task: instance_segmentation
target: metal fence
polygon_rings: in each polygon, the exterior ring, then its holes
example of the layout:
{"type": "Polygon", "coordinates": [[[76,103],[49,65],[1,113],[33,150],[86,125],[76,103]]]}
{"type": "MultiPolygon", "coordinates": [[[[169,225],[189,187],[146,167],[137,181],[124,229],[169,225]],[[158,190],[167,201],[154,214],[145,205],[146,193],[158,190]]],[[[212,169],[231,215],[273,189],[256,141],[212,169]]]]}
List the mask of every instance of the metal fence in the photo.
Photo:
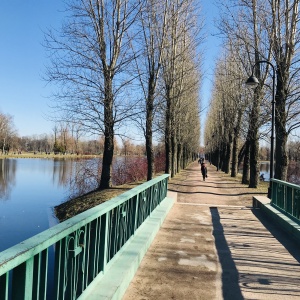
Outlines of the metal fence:
{"type": "Polygon", "coordinates": [[[299,223],[300,221],[300,186],[283,181],[275,179],[271,179],[272,181],[272,186],[271,205],[280,210],[294,220],[299,223]]]}
{"type": "Polygon", "coordinates": [[[128,191],[123,194],[63,222],[35,236],[0,253],[0,300],[15,299],[77,299],[97,275],[101,276],[119,254],[124,246],[131,238],[137,230],[166,196],[168,175],[163,175],[128,191]]]}

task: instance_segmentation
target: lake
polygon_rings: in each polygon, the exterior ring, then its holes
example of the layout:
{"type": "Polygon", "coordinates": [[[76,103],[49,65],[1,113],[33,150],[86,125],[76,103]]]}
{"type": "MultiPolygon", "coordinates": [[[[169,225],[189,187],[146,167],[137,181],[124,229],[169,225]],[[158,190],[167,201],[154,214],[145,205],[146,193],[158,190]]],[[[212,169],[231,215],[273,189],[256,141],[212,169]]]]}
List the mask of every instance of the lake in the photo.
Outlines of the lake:
{"type": "Polygon", "coordinates": [[[18,159],[0,159],[0,252],[26,239],[51,227],[58,223],[53,211],[54,206],[58,205],[69,198],[70,190],[70,183],[76,167],[79,163],[79,160],[65,159],[24,159],[20,158],[18,159]]]}
{"type": "MultiPolygon", "coordinates": [[[[262,173],[264,177],[264,181],[270,181],[270,163],[266,161],[262,161],[261,163],[260,161],[260,175],[262,175],[262,173]]],[[[242,174],[243,170],[241,167],[238,171],[238,172],[242,174]]]]}

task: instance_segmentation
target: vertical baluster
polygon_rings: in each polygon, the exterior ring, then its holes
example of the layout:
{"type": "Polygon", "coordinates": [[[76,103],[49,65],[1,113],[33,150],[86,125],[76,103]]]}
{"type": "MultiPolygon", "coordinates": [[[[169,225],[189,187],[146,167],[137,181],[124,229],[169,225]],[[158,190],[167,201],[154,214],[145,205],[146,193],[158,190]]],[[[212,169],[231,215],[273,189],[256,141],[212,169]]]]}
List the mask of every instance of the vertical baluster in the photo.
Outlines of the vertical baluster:
{"type": "Polygon", "coordinates": [[[106,214],[101,217],[101,224],[100,245],[99,243],[100,249],[100,257],[99,261],[101,262],[101,268],[105,273],[105,269],[108,262],[108,256],[110,244],[109,240],[110,236],[110,230],[109,232],[111,220],[110,216],[110,212],[107,212],[106,214]]]}
{"type": "Polygon", "coordinates": [[[6,273],[0,276],[0,300],[8,300],[9,281],[9,272],[6,273]]]}
{"type": "Polygon", "coordinates": [[[34,257],[34,261],[33,290],[33,299],[46,299],[47,281],[48,261],[48,248],[38,254],[34,257]]]}
{"type": "Polygon", "coordinates": [[[135,196],[130,199],[130,211],[129,220],[130,226],[129,228],[130,232],[130,236],[133,236],[135,231],[135,220],[136,216],[135,218],[136,208],[136,196],[135,196]]]}
{"type": "Polygon", "coordinates": [[[63,239],[56,243],[55,250],[55,262],[54,276],[55,280],[54,281],[54,294],[56,298],[54,299],[64,299],[65,278],[64,274],[65,268],[66,256],[65,252],[66,242],[66,238],[63,239]]]}
{"type": "Polygon", "coordinates": [[[134,233],[137,229],[138,225],[138,217],[140,197],[141,194],[137,194],[134,199],[133,205],[134,211],[134,216],[133,218],[134,222],[134,233]]]}
{"type": "Polygon", "coordinates": [[[300,190],[295,190],[294,197],[294,216],[298,219],[299,219],[300,213],[300,190]]]}
{"type": "Polygon", "coordinates": [[[30,300],[32,299],[32,295],[33,273],[33,257],[30,258],[30,259],[15,268],[14,268],[13,272],[12,287],[12,299],[23,299],[30,300]]]}
{"type": "Polygon", "coordinates": [[[286,192],[286,210],[289,214],[293,215],[292,206],[293,192],[293,188],[291,187],[287,187],[286,192]]]}
{"type": "MultiPolygon", "coordinates": [[[[82,290],[86,289],[89,283],[90,271],[89,265],[90,263],[91,244],[91,224],[92,224],[91,222],[86,225],[85,243],[84,246],[85,247],[84,256],[85,256],[84,259],[85,262],[83,271],[84,275],[83,281],[82,284],[82,290]]],[[[96,221],[98,219],[97,217],[96,221]]]]}
{"type": "Polygon", "coordinates": [[[84,285],[83,284],[85,280],[85,266],[86,262],[85,258],[86,258],[85,252],[87,252],[85,243],[86,239],[86,235],[87,225],[86,225],[80,229],[78,233],[78,240],[76,246],[77,250],[80,249],[80,251],[78,251],[77,255],[75,258],[77,265],[75,276],[75,284],[74,299],[75,299],[81,294],[84,289],[84,285]]]}
{"type": "Polygon", "coordinates": [[[89,237],[87,242],[88,244],[88,248],[86,252],[88,253],[88,257],[89,257],[87,265],[87,276],[86,274],[87,284],[88,284],[97,276],[98,272],[98,257],[99,253],[98,248],[100,231],[99,233],[99,226],[100,221],[98,217],[90,223],[89,237]]]}
{"type": "Polygon", "coordinates": [[[278,191],[276,190],[278,190],[278,186],[277,182],[272,181],[272,191],[271,200],[273,204],[277,205],[277,197],[278,199],[277,195],[278,191]]]}

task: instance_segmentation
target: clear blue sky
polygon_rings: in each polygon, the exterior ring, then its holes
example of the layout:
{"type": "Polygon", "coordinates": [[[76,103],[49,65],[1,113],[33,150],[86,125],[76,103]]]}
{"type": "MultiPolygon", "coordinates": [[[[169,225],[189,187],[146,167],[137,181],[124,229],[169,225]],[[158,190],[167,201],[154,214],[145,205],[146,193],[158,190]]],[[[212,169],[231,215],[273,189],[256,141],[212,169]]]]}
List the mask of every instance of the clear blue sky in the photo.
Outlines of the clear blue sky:
{"type": "Polygon", "coordinates": [[[20,136],[48,133],[52,131],[52,123],[46,120],[44,116],[49,112],[48,104],[50,100],[46,98],[49,94],[49,90],[42,79],[46,61],[46,54],[42,45],[43,39],[43,33],[49,26],[57,26],[60,22],[63,14],[59,12],[63,7],[62,0],[0,0],[0,39],[1,43],[0,50],[0,111],[13,116],[15,125],[20,136]]]}
{"type": "MultiPolygon", "coordinates": [[[[43,39],[43,31],[52,26],[58,28],[64,15],[62,11],[64,6],[62,0],[0,0],[0,39],[1,43],[0,50],[0,111],[6,114],[11,114],[14,118],[14,123],[20,136],[48,133],[52,132],[53,124],[44,117],[51,112],[48,106],[50,102],[48,98],[50,90],[42,79],[47,61],[45,50],[42,45],[43,39]]],[[[204,68],[206,73],[202,94],[204,98],[204,105],[206,107],[211,87],[211,76],[213,72],[214,62],[218,52],[217,48],[218,40],[210,35],[216,30],[213,27],[213,19],[217,12],[211,1],[203,0],[203,10],[207,23],[206,29],[208,37],[206,45],[204,68]]]]}

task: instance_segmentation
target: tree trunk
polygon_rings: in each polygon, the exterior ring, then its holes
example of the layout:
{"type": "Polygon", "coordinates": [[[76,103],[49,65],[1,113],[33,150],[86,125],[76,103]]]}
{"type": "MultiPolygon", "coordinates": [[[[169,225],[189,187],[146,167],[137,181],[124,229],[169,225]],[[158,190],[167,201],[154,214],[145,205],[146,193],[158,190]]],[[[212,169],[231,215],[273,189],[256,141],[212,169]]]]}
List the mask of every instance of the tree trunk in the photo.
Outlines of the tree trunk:
{"type": "Polygon", "coordinates": [[[105,87],[104,110],[104,122],[105,130],[104,137],[105,135],[103,157],[101,178],[100,182],[99,189],[106,189],[111,187],[111,175],[112,165],[114,150],[114,133],[113,110],[113,101],[112,82],[110,74],[106,74],[105,79],[105,87]]]}
{"type": "Polygon", "coordinates": [[[183,145],[179,144],[177,146],[177,168],[178,172],[182,169],[183,165],[182,154],[182,146],[183,145]]]}
{"type": "Polygon", "coordinates": [[[166,115],[165,122],[165,153],[166,157],[165,172],[167,174],[171,174],[171,158],[172,160],[171,153],[171,104],[170,89],[167,85],[166,90],[166,112],[165,117],[166,115]]]}
{"type": "Polygon", "coordinates": [[[153,114],[154,92],[155,92],[154,87],[154,76],[152,73],[149,78],[148,95],[148,97],[146,107],[146,138],[145,136],[146,144],[147,168],[147,180],[151,180],[153,178],[154,170],[154,153],[152,139],[153,134],[152,133],[153,114]]]}
{"type": "Polygon", "coordinates": [[[226,153],[224,167],[224,172],[227,174],[229,174],[230,170],[230,163],[231,155],[232,151],[231,153],[232,145],[232,136],[233,135],[229,134],[229,141],[230,142],[226,143],[226,153]]]}
{"type": "Polygon", "coordinates": [[[249,182],[249,171],[250,153],[250,144],[248,139],[247,138],[245,145],[244,159],[243,166],[242,183],[243,184],[248,184],[249,182]]]}
{"type": "Polygon", "coordinates": [[[250,137],[249,141],[250,151],[250,173],[249,188],[258,188],[259,170],[259,166],[258,162],[259,152],[258,131],[259,126],[258,125],[259,107],[257,101],[258,103],[258,97],[259,97],[257,93],[255,93],[254,96],[254,101],[251,113],[250,124],[250,137]]]}
{"type": "Polygon", "coordinates": [[[276,98],[275,96],[276,102],[275,125],[276,134],[275,161],[281,163],[275,163],[275,174],[274,178],[281,180],[286,181],[287,177],[288,159],[286,148],[287,141],[288,135],[286,131],[286,111],[285,107],[287,91],[287,88],[285,88],[283,83],[288,81],[283,79],[284,76],[287,77],[286,75],[281,73],[280,68],[278,68],[277,73],[277,79],[276,98]]]}
{"type": "Polygon", "coordinates": [[[240,129],[241,120],[242,114],[241,110],[239,110],[238,115],[237,124],[235,128],[234,129],[233,143],[232,152],[232,160],[231,173],[231,177],[236,177],[238,172],[238,144],[240,129]]]}
{"type": "Polygon", "coordinates": [[[172,152],[172,162],[171,173],[171,177],[174,177],[176,175],[177,171],[177,143],[175,133],[173,133],[171,138],[171,142],[172,148],[171,146],[172,152]]]}

